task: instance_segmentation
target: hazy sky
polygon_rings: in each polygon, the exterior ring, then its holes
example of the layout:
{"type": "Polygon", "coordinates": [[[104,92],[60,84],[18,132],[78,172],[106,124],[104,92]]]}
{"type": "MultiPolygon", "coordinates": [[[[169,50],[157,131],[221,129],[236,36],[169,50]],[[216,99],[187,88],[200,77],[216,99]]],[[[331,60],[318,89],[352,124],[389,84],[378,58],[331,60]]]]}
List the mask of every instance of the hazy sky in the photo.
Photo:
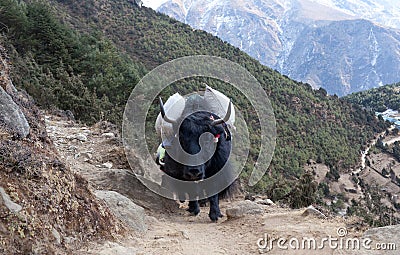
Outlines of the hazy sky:
{"type": "Polygon", "coordinates": [[[154,10],[158,8],[161,4],[167,1],[168,0],[142,0],[144,6],[153,8],[154,10]]]}

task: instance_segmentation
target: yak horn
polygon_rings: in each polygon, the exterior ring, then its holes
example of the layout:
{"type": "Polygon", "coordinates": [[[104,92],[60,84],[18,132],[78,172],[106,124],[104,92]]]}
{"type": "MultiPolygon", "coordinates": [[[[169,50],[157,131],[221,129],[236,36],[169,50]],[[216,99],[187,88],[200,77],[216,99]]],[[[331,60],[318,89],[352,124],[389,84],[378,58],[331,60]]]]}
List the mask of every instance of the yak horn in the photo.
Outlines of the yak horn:
{"type": "Polygon", "coordinates": [[[164,107],[163,102],[160,96],[159,100],[160,106],[161,115],[164,121],[165,121],[172,124],[176,123],[176,120],[171,119],[166,116],[164,107]]]}
{"type": "Polygon", "coordinates": [[[231,113],[232,103],[230,100],[228,107],[227,112],[224,118],[222,119],[218,119],[213,121],[211,125],[213,126],[221,124],[228,121],[230,119],[231,113]]]}

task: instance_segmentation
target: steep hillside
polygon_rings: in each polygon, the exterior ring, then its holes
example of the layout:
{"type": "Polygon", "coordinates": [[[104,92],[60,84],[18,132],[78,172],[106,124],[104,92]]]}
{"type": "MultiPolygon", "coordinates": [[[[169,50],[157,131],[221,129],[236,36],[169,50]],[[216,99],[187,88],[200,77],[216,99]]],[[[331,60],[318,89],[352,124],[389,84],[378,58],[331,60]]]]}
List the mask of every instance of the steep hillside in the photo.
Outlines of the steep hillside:
{"type": "Polygon", "coordinates": [[[3,46],[5,42],[0,39],[0,186],[0,254],[65,254],[77,249],[91,241],[105,239],[111,239],[116,235],[125,231],[121,224],[115,219],[106,206],[98,201],[92,193],[86,180],[72,172],[59,156],[45,129],[44,118],[29,96],[15,89],[9,75],[10,70],[8,57],[3,46]]]}
{"type": "Polygon", "coordinates": [[[345,97],[345,99],[353,103],[372,110],[378,112],[382,112],[388,109],[400,111],[400,83],[395,83],[397,84],[388,85],[373,89],[361,92],[351,94],[345,97]]]}
{"type": "Polygon", "coordinates": [[[293,79],[309,83],[315,88],[323,87],[330,94],[336,94],[340,96],[385,84],[396,82],[399,76],[400,64],[399,58],[400,34],[398,29],[376,24],[375,20],[385,20],[389,22],[399,22],[395,15],[400,11],[396,4],[386,2],[376,1],[328,1],[298,0],[282,1],[278,0],[248,1],[210,1],[172,0],[163,4],[158,10],[197,29],[205,30],[236,46],[269,67],[273,68],[293,79]]]}
{"type": "MultiPolygon", "coordinates": [[[[278,126],[277,146],[269,172],[254,190],[270,194],[275,199],[287,198],[296,183],[304,172],[304,166],[308,160],[312,159],[329,166],[333,176],[359,164],[359,153],[376,132],[381,132],[386,126],[375,119],[374,115],[337,98],[328,96],[325,90],[314,91],[310,86],[295,82],[264,66],[238,49],[203,31],[194,31],[190,27],[147,8],[140,8],[128,1],[116,0],[112,1],[53,1],[51,7],[65,24],[71,25],[81,32],[73,31],[65,25],[60,24],[45,5],[37,4],[29,4],[22,8],[15,5],[17,11],[6,14],[11,15],[19,12],[28,31],[37,24],[52,27],[52,38],[40,33],[33,35],[35,40],[23,40],[28,36],[14,26],[11,17],[7,24],[12,34],[20,34],[21,38],[9,36],[16,48],[15,59],[16,70],[21,70],[29,74],[33,72],[39,78],[30,80],[31,75],[22,75],[16,72],[16,85],[31,91],[33,83],[37,91],[43,86],[48,86],[47,98],[53,98],[47,104],[72,111],[79,119],[90,121],[105,118],[116,122],[120,121],[121,110],[140,73],[141,62],[149,69],[174,58],[196,54],[206,54],[220,56],[238,63],[249,70],[259,81],[272,101],[278,126]],[[68,48],[71,44],[60,45],[56,43],[71,38],[77,49],[84,49],[83,53],[68,48]],[[41,49],[39,45],[57,45],[61,48],[41,49]],[[55,56],[63,57],[52,62],[42,61],[43,57],[51,59],[55,56]],[[37,23],[36,19],[46,17],[45,22],[37,23]],[[72,70],[63,65],[67,60],[72,70]],[[74,52],[70,56],[64,52],[74,52]],[[127,52],[129,56],[124,55],[120,52],[127,52]],[[52,42],[43,44],[43,40],[52,42]],[[29,42],[39,42],[33,45],[29,42]],[[109,70],[109,75],[103,74],[109,70]],[[120,71],[125,75],[119,76],[120,71]]],[[[244,97],[219,82],[206,80],[211,85],[224,91],[245,114],[250,125],[253,145],[251,157],[242,177],[246,179],[257,157],[259,128],[251,107],[244,97]]],[[[193,80],[189,88],[199,88],[204,80],[193,80]]],[[[182,88],[182,82],[164,93],[169,96],[175,88],[182,88]]],[[[11,0],[2,0],[4,4],[17,3],[11,0]]],[[[152,113],[158,112],[156,102],[152,113]]],[[[40,93],[32,94],[40,99],[40,93]]],[[[149,129],[153,128],[150,122],[149,129]]]]}
{"type": "Polygon", "coordinates": [[[14,70],[11,74],[15,84],[20,88],[24,88],[30,95],[34,97],[38,105],[47,108],[55,107],[72,110],[76,118],[91,123],[103,118],[117,122],[121,117],[125,104],[125,100],[129,95],[130,91],[146,71],[143,65],[139,62],[132,61],[129,57],[118,50],[112,42],[95,30],[80,33],[61,23],[59,19],[51,12],[47,1],[30,1],[0,0],[0,15],[4,28],[3,32],[9,40],[8,47],[13,63],[14,70]]]}

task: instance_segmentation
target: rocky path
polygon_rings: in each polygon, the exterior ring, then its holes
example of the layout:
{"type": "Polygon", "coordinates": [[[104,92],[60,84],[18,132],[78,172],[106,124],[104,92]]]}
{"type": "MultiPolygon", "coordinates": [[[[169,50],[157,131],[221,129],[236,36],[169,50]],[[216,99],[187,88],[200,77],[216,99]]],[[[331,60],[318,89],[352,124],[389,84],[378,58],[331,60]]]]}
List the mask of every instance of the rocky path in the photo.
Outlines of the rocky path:
{"type": "Polygon", "coordinates": [[[334,217],[326,217],[311,209],[292,210],[280,207],[260,197],[254,201],[249,201],[239,197],[232,201],[221,201],[221,211],[225,214],[231,215],[229,219],[225,216],[217,223],[211,223],[208,217],[208,207],[202,208],[202,212],[197,217],[189,216],[185,209],[184,205],[179,205],[173,201],[166,202],[142,187],[132,175],[124,159],[124,153],[119,136],[114,127],[107,123],[101,123],[91,127],[87,127],[76,124],[63,118],[48,115],[46,118],[47,130],[61,156],[73,171],[81,175],[91,183],[94,193],[100,198],[105,200],[115,215],[123,221],[129,230],[129,235],[122,237],[117,237],[112,241],[103,240],[92,244],[79,250],[74,254],[101,254],[105,255],[118,254],[197,254],[291,254],[348,254],[339,249],[334,249],[325,244],[320,248],[310,249],[301,247],[303,240],[315,239],[317,246],[321,244],[323,238],[338,237],[338,229],[346,230],[345,237],[358,238],[362,236],[364,230],[357,227],[357,219],[349,219],[334,217]],[[299,240],[299,247],[295,249],[289,245],[289,240],[299,240]],[[279,238],[287,240],[280,249],[277,243],[279,238]],[[265,237],[269,241],[274,238],[272,245],[265,246],[265,237]]]}
{"type": "MultiPolygon", "coordinates": [[[[386,137],[385,136],[386,131],[385,131],[381,133],[375,136],[375,137],[367,147],[364,151],[361,152],[361,167],[352,173],[355,174],[359,174],[366,166],[366,158],[368,154],[370,149],[374,146],[375,146],[380,136],[386,137]]],[[[390,144],[400,140],[400,136],[398,137],[396,137],[388,141],[384,142],[384,143],[389,145],[390,144]]],[[[393,124],[388,130],[390,131],[394,129],[395,127],[393,124]]]]}
{"type": "Polygon", "coordinates": [[[400,141],[400,136],[396,136],[398,137],[391,138],[390,140],[382,142],[386,145],[390,145],[398,141],[400,141]]]}

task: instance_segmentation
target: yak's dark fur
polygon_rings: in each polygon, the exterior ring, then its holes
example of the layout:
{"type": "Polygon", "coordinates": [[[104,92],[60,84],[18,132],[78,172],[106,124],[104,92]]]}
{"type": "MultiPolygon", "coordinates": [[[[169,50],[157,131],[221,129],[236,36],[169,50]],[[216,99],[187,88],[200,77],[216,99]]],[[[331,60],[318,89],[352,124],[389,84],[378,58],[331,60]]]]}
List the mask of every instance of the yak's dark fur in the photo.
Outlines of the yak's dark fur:
{"type": "MultiPolygon", "coordinates": [[[[217,120],[219,117],[208,112],[200,111],[190,115],[183,120],[178,133],[182,147],[188,154],[197,154],[200,150],[199,139],[201,134],[208,132],[212,133],[215,137],[218,133],[220,135],[215,152],[212,158],[204,164],[200,166],[191,167],[180,164],[173,159],[166,153],[164,160],[164,171],[170,176],[180,180],[189,181],[194,181],[193,176],[189,176],[191,172],[195,171],[200,173],[197,179],[205,179],[210,177],[217,173],[227,162],[231,151],[231,136],[228,130],[223,126],[226,124],[214,125],[216,126],[211,125],[212,122],[211,115],[217,120]]],[[[210,204],[210,209],[209,216],[212,221],[217,221],[219,217],[222,217],[219,207],[219,197],[227,195],[230,192],[232,185],[227,188],[218,194],[208,197],[210,204]]],[[[196,215],[200,212],[200,209],[198,201],[190,201],[188,210],[191,214],[196,215]]],[[[174,143],[179,142],[176,138],[172,144],[171,150],[175,148],[174,143]]],[[[184,200],[184,195],[180,194],[180,199],[184,200]]]]}

